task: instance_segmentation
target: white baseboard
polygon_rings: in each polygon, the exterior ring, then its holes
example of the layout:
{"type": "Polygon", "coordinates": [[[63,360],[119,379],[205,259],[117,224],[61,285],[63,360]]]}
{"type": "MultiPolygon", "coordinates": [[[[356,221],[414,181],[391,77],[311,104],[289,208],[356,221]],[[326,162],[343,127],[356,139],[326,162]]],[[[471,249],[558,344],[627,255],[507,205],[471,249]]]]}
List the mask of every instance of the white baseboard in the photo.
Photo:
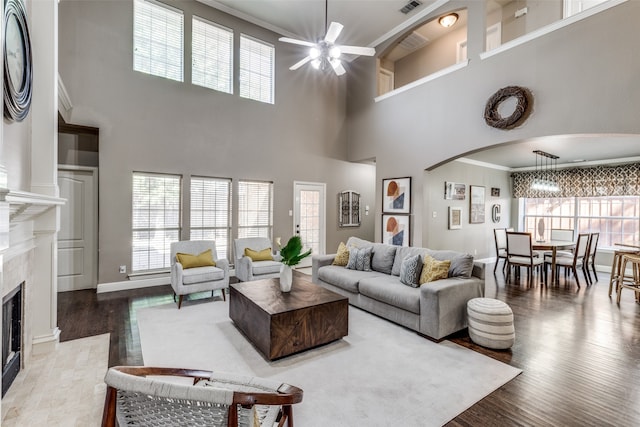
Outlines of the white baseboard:
{"type": "MultiPolygon", "coordinates": [[[[117,291],[137,289],[156,286],[169,285],[170,283],[170,275],[151,278],[141,278],[133,280],[128,280],[98,284],[97,287],[96,293],[116,292],[117,291]]],[[[230,272],[230,276],[235,276],[235,270],[231,269],[230,272]]]]}

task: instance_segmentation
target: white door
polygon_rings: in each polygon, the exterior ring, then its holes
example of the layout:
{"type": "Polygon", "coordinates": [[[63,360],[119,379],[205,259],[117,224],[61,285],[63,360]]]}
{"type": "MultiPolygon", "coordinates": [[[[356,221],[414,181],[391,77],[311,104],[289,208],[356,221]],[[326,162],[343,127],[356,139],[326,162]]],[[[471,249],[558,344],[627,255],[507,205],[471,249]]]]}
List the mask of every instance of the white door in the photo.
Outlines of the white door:
{"type": "MultiPolygon", "coordinates": [[[[324,254],[326,249],[326,198],[325,193],[326,185],[323,183],[294,182],[294,233],[300,236],[304,246],[304,250],[312,249],[312,254],[324,254]]],[[[307,267],[311,265],[311,257],[306,257],[299,265],[299,267],[307,267]]]]}
{"type": "Polygon", "coordinates": [[[67,200],[66,204],[61,207],[60,230],[58,234],[58,290],[62,292],[97,287],[97,177],[94,169],[88,170],[58,170],[58,183],[61,197],[67,200]]]}

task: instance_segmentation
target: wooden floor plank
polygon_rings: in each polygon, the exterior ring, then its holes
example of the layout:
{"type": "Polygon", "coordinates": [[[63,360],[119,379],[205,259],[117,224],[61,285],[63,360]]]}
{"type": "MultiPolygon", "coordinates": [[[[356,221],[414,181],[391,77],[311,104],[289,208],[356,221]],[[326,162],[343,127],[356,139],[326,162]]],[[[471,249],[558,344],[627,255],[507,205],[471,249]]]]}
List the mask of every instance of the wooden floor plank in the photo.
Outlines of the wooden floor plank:
{"type": "MultiPolygon", "coordinates": [[[[601,282],[588,287],[581,278],[582,287],[577,287],[573,279],[561,277],[559,285],[548,286],[536,280],[531,287],[526,282],[526,275],[507,284],[499,271],[494,278],[491,266],[487,266],[486,296],[504,301],[513,309],[517,340],[509,351],[496,351],[477,346],[470,340],[465,330],[450,337],[453,342],[521,369],[523,373],[476,404],[450,422],[449,426],[559,426],[605,426],[640,425],[640,304],[635,303],[632,292],[623,293],[620,306],[608,294],[608,277],[601,273],[601,282]]],[[[136,308],[173,303],[171,287],[165,286],[97,295],[94,290],[61,293],[58,297],[58,319],[62,341],[111,332],[110,366],[121,364],[138,365],[143,363],[135,315],[136,308]]],[[[211,298],[209,293],[194,295],[193,298],[211,298]]]]}

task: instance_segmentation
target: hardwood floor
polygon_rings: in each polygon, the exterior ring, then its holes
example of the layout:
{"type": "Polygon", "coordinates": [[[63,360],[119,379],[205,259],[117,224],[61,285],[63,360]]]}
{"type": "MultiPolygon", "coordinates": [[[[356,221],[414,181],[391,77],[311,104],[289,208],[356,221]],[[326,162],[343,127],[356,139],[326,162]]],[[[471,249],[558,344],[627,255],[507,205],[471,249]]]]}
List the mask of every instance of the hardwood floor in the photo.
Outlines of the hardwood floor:
{"type": "MultiPolygon", "coordinates": [[[[507,426],[520,425],[543,426],[607,426],[623,426],[640,425],[640,304],[635,303],[633,292],[623,292],[620,307],[608,295],[608,274],[599,273],[600,282],[590,286],[577,287],[574,280],[561,278],[559,285],[547,286],[536,281],[530,287],[526,282],[526,274],[522,274],[519,282],[514,280],[507,284],[499,270],[495,279],[492,266],[487,265],[486,296],[506,301],[515,313],[516,343],[509,351],[494,351],[472,344],[465,330],[450,337],[452,341],[521,369],[523,373],[451,421],[450,426],[507,426]]],[[[166,304],[173,301],[171,287],[159,287],[97,295],[93,290],[59,293],[58,320],[62,341],[108,332],[112,333],[109,366],[121,364],[140,365],[142,361],[135,312],[138,307],[166,304]]],[[[208,292],[194,298],[211,298],[208,292]]]]}

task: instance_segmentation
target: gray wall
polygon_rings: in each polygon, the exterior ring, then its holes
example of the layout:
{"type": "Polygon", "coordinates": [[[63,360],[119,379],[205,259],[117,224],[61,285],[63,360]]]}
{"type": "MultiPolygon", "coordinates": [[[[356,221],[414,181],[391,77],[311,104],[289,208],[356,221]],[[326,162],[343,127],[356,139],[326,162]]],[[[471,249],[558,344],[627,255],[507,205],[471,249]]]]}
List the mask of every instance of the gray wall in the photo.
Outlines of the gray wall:
{"type": "Polygon", "coordinates": [[[467,39],[467,29],[465,25],[453,31],[449,32],[446,36],[440,37],[433,42],[395,62],[395,87],[397,88],[407,84],[452,65],[456,64],[456,57],[457,43],[467,39]]]}
{"type": "MultiPolygon", "coordinates": [[[[486,59],[480,60],[485,31],[485,15],[482,1],[451,2],[450,8],[468,6],[469,63],[468,67],[382,101],[375,104],[375,60],[363,57],[352,64],[348,84],[349,160],[376,158],[377,178],[409,176],[413,177],[414,217],[413,243],[423,244],[423,230],[428,229],[430,218],[423,210],[423,171],[450,159],[468,152],[507,142],[548,135],[604,133],[640,134],[640,122],[637,117],[637,107],[640,103],[640,85],[636,84],[640,69],[640,56],[634,54],[637,37],[636,25],[640,15],[640,2],[630,1],[567,27],[486,59]],[[513,130],[499,130],[485,125],[483,112],[487,99],[499,89],[509,85],[521,85],[529,88],[535,97],[532,113],[522,125],[513,130]]],[[[380,191],[376,191],[376,220],[379,225],[380,191]]],[[[434,16],[447,11],[441,8],[434,16]]],[[[376,237],[381,235],[377,224],[376,237]]]]}
{"type": "Polygon", "coordinates": [[[504,228],[514,226],[511,222],[511,184],[509,172],[454,161],[432,170],[424,172],[424,209],[426,222],[422,238],[424,246],[434,249],[449,249],[462,251],[472,254],[476,258],[483,258],[495,256],[493,228],[504,228]],[[469,224],[470,198],[470,185],[485,186],[485,222],[481,224],[469,224]],[[464,183],[466,187],[466,200],[444,200],[444,185],[445,181],[460,183],[464,183]],[[462,211],[462,220],[461,229],[453,230],[448,229],[448,207],[460,207],[462,211]],[[501,207],[501,220],[497,223],[493,223],[491,219],[491,207],[498,203],[501,207]],[[500,197],[491,197],[491,187],[500,188],[500,197]]]}
{"type": "MultiPolygon", "coordinates": [[[[126,276],[118,273],[118,265],[131,265],[131,175],[133,171],[162,172],[180,174],[187,178],[191,175],[226,177],[234,179],[270,180],[274,182],[274,236],[288,237],[293,233],[293,223],[287,212],[293,208],[293,180],[327,183],[327,251],[334,252],[339,242],[353,234],[373,240],[374,215],[363,216],[363,226],[341,230],[337,226],[337,192],[348,189],[362,193],[361,205],[374,206],[375,168],[370,165],[347,162],[347,143],[345,79],[321,75],[309,67],[293,72],[287,69],[304,55],[300,47],[279,43],[276,34],[217,11],[194,1],[179,1],[171,3],[185,11],[185,46],[191,46],[190,25],[192,12],[235,30],[236,46],[241,32],[276,45],[276,105],[265,104],[191,85],[189,64],[185,63],[185,83],[180,83],[132,71],[132,1],[64,1],[59,5],[59,70],[74,106],[71,123],[98,127],[100,131],[99,283],[124,280],[126,276]]],[[[183,218],[183,227],[188,227],[188,218],[183,218]]]]}

